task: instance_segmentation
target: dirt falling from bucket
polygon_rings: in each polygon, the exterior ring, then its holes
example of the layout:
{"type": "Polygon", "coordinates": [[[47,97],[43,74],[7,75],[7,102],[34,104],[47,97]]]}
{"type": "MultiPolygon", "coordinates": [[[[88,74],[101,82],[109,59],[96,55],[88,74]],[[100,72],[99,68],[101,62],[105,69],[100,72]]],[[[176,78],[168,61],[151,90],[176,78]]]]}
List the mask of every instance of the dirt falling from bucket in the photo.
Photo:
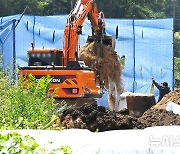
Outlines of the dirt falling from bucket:
{"type": "Polygon", "coordinates": [[[117,98],[116,98],[115,94],[120,95],[123,91],[123,85],[121,81],[121,77],[122,69],[120,61],[120,58],[117,52],[113,50],[113,48],[109,46],[103,45],[103,57],[100,56],[100,47],[98,46],[93,42],[89,43],[87,43],[83,46],[80,49],[79,56],[80,60],[83,60],[87,66],[88,66],[93,69],[95,69],[99,71],[99,75],[100,81],[104,81],[105,86],[109,91],[109,103],[112,103],[114,107],[115,106],[115,102],[117,98]],[[110,85],[115,85],[112,87],[108,86],[110,85]],[[115,91],[116,89],[116,93],[115,91]]]}

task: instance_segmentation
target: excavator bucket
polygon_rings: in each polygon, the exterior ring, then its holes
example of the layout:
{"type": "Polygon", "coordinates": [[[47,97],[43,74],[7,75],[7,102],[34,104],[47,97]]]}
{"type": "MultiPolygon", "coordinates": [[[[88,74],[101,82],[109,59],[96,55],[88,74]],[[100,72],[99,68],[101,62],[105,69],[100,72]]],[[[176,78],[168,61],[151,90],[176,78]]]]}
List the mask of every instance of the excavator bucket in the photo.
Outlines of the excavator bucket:
{"type": "Polygon", "coordinates": [[[88,36],[87,41],[87,43],[90,43],[95,41],[95,42],[104,44],[108,46],[109,44],[114,50],[115,46],[115,40],[113,36],[107,36],[96,38],[98,37],[92,36],[88,36]]]}
{"type": "Polygon", "coordinates": [[[114,37],[110,36],[99,37],[93,36],[88,36],[87,41],[87,43],[95,42],[95,45],[99,47],[100,47],[100,56],[103,57],[103,45],[109,46],[113,48],[114,50],[115,48],[115,41],[114,37]]]}

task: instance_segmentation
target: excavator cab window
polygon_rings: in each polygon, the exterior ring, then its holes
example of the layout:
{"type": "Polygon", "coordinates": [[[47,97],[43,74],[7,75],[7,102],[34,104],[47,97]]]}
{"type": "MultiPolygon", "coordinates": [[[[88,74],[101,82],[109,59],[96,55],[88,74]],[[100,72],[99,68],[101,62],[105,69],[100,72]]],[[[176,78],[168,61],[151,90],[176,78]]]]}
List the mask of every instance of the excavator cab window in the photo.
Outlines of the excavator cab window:
{"type": "Polygon", "coordinates": [[[42,53],[44,52],[40,53],[40,52],[38,53],[29,53],[29,64],[27,65],[32,66],[41,66],[54,65],[54,52],[42,53]]]}

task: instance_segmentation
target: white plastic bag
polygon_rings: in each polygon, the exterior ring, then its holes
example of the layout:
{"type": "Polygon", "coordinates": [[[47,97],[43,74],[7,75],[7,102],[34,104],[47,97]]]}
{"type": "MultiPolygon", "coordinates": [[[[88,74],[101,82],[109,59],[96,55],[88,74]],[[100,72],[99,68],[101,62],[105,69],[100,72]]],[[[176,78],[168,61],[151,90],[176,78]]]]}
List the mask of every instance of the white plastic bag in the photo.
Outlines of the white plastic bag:
{"type": "Polygon", "coordinates": [[[179,114],[180,116],[180,105],[176,104],[175,103],[170,101],[170,102],[167,103],[166,109],[167,111],[171,111],[176,114],[179,114]]]}

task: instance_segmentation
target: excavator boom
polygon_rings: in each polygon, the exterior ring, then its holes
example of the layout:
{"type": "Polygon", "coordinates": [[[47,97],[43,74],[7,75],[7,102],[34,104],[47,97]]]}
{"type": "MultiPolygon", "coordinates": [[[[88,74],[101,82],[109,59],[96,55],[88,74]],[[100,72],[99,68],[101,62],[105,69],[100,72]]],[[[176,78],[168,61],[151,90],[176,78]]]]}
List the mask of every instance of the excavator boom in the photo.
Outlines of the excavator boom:
{"type": "Polygon", "coordinates": [[[109,45],[114,47],[114,41],[112,37],[110,36],[106,36],[105,31],[105,25],[104,16],[103,12],[98,13],[98,10],[94,0],[78,0],[74,8],[70,13],[68,17],[64,32],[63,50],[64,56],[64,65],[67,65],[68,61],[74,61],[78,59],[78,45],[79,35],[82,34],[82,26],[87,16],[90,21],[92,26],[92,36],[89,36],[87,40],[87,42],[91,42],[95,41],[97,44],[98,42],[101,47],[99,48],[103,48],[102,45],[104,44],[109,45]]]}

